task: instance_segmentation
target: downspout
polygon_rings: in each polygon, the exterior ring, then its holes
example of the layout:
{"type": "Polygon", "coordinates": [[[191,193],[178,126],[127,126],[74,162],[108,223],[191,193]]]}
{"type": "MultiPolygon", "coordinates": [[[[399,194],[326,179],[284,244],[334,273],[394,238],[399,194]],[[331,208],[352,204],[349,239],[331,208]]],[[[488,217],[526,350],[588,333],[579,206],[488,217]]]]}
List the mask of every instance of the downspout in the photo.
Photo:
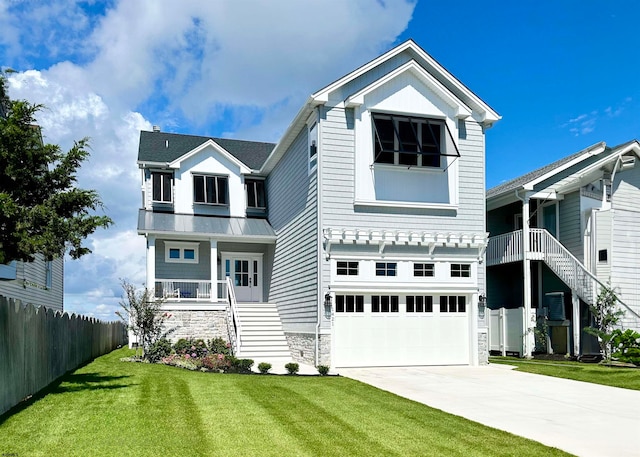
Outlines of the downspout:
{"type": "Polygon", "coordinates": [[[317,242],[317,267],[318,271],[317,302],[317,323],[315,329],[315,337],[314,358],[315,366],[319,366],[319,344],[320,330],[322,318],[322,310],[324,298],[322,283],[322,241],[323,237],[322,232],[322,153],[322,130],[320,106],[316,106],[317,118],[317,122],[316,120],[318,141],[316,159],[316,192],[317,242]]]}

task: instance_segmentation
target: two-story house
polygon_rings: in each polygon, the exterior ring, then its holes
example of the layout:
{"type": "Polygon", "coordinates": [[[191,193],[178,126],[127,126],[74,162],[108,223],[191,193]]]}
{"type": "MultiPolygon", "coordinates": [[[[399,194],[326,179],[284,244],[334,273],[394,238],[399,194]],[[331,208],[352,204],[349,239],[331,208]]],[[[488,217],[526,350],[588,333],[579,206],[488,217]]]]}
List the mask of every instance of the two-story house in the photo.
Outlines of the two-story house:
{"type": "Polygon", "coordinates": [[[37,255],[33,262],[14,261],[4,265],[0,265],[0,295],[18,300],[25,304],[29,303],[38,306],[44,306],[56,310],[63,311],[63,279],[64,259],[60,257],[47,262],[42,255],[37,255]]]}
{"type": "Polygon", "coordinates": [[[482,326],[485,272],[482,261],[487,242],[485,223],[485,131],[501,117],[410,39],[311,95],[276,145],[235,140],[171,134],[158,131],[141,133],[138,163],[141,169],[143,197],[137,232],[147,237],[147,283],[172,314],[173,338],[187,335],[197,337],[228,336],[239,356],[255,358],[290,357],[311,364],[329,364],[335,367],[449,364],[477,364],[487,360],[487,331],[482,326]]]}
{"type": "MultiPolygon", "coordinates": [[[[515,351],[529,356],[535,350],[534,327],[547,334],[547,343],[538,341],[538,350],[579,356],[600,353],[597,341],[583,329],[591,325],[591,316],[588,305],[594,303],[603,286],[611,286],[620,298],[619,306],[626,312],[621,326],[638,330],[640,326],[640,286],[638,264],[640,257],[640,213],[637,208],[640,197],[640,168],[636,165],[640,152],[640,145],[636,140],[614,147],[599,143],[487,191],[487,226],[491,236],[487,250],[488,306],[493,309],[522,307],[524,318],[507,325],[520,327],[508,329],[517,341],[515,351]]],[[[492,340],[492,349],[505,350],[504,344],[496,346],[492,340]]]]}

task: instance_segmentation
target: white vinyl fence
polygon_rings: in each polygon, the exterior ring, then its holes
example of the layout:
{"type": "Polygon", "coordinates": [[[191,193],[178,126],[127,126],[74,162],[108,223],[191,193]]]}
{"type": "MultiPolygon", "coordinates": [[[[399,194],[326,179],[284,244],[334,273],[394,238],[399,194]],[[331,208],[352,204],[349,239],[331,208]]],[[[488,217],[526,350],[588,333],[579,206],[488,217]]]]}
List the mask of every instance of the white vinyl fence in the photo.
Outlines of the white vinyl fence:
{"type": "MultiPolygon", "coordinates": [[[[508,353],[517,354],[520,356],[524,353],[523,348],[525,336],[529,338],[534,338],[532,333],[525,335],[524,324],[524,307],[512,309],[501,308],[490,311],[489,328],[489,347],[491,352],[498,352],[504,356],[508,353]]],[[[535,309],[531,309],[532,315],[532,321],[535,322],[535,309]]]]}

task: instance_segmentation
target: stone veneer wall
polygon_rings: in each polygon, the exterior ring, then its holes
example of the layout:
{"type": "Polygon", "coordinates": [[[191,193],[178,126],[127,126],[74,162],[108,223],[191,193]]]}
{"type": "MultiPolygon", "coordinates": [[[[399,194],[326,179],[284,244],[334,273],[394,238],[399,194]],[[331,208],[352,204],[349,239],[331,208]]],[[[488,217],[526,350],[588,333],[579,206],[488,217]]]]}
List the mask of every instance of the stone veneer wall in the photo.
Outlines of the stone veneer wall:
{"type": "Polygon", "coordinates": [[[488,363],[489,352],[488,341],[488,331],[479,331],[478,334],[478,361],[479,365],[487,365],[488,363]]]}
{"type": "Polygon", "coordinates": [[[176,342],[179,338],[192,338],[208,340],[219,337],[229,342],[227,318],[226,311],[218,310],[169,310],[171,317],[165,321],[165,329],[175,329],[167,336],[172,342],[176,342]]]}
{"type": "MultiPolygon", "coordinates": [[[[285,334],[287,341],[292,353],[292,358],[297,362],[309,365],[314,366],[315,362],[315,333],[299,333],[287,332],[285,334]]],[[[318,365],[325,365],[330,366],[331,360],[330,361],[331,339],[330,334],[321,334],[319,340],[319,361],[318,365]]]]}

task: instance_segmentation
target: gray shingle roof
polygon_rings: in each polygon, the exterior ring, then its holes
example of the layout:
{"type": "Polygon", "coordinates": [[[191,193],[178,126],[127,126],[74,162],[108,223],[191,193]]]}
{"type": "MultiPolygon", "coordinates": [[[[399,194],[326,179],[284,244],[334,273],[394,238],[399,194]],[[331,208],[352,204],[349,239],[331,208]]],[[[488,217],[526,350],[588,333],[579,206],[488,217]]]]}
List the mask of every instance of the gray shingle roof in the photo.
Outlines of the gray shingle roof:
{"type": "Polygon", "coordinates": [[[520,188],[527,183],[536,179],[546,174],[551,171],[560,167],[584,154],[589,150],[597,146],[604,145],[604,143],[597,143],[597,144],[584,149],[578,152],[563,158],[557,161],[525,174],[521,176],[487,190],[486,197],[489,198],[502,194],[513,191],[520,188]]]}
{"type": "Polygon", "coordinates": [[[260,168],[276,144],[259,142],[189,135],[160,132],[141,131],[139,144],[138,161],[145,162],[155,162],[164,163],[171,162],[208,141],[212,140],[250,168],[256,170],[260,168]]]}

